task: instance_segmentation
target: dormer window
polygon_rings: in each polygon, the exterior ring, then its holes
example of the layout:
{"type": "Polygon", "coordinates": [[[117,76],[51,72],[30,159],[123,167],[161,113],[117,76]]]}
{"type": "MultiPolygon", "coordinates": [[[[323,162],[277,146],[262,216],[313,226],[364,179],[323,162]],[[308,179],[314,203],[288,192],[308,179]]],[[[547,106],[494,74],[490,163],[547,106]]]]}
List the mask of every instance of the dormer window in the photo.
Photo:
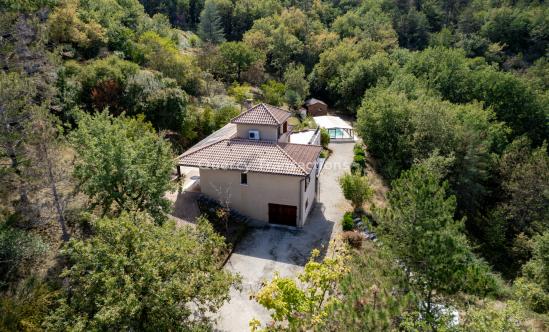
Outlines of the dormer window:
{"type": "Polygon", "coordinates": [[[257,130],[249,130],[248,134],[248,138],[254,140],[259,140],[260,138],[259,131],[257,130]]]}

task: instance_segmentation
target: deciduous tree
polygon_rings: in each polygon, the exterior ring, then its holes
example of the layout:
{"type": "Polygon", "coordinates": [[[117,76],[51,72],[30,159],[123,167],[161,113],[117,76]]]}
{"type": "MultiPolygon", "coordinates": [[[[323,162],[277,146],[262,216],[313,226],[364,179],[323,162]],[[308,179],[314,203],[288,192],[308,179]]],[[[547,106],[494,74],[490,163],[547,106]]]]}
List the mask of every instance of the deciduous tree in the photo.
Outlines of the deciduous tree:
{"type": "Polygon", "coordinates": [[[170,176],[174,168],[173,156],[170,146],[163,138],[158,136],[149,124],[143,122],[142,118],[128,118],[124,116],[113,117],[105,111],[92,116],[84,113],[79,114],[78,129],[71,133],[71,142],[78,153],[74,173],[80,188],[90,199],[91,207],[100,207],[103,215],[113,212],[117,215],[123,211],[145,211],[154,216],[156,221],[161,222],[165,220],[170,208],[170,203],[163,195],[172,188],[170,176]]]}
{"type": "Polygon", "coordinates": [[[125,104],[128,110],[127,114],[132,115],[144,114],[147,120],[151,122],[157,130],[170,130],[178,132],[183,128],[184,122],[188,120],[187,115],[188,95],[182,90],[178,86],[177,82],[173,79],[164,77],[159,73],[146,70],[141,70],[129,78],[126,87],[124,94],[125,104]]]}
{"type": "Polygon", "coordinates": [[[261,85],[261,89],[262,89],[265,100],[268,104],[276,106],[281,106],[284,101],[284,97],[286,89],[285,84],[281,83],[274,80],[268,80],[265,84],[261,85]]]}
{"type": "Polygon", "coordinates": [[[514,286],[517,297],[526,304],[533,310],[539,313],[547,313],[549,310],[549,231],[548,231],[533,238],[533,252],[532,259],[525,264],[522,268],[522,276],[515,280],[514,286]]]}
{"type": "Polygon", "coordinates": [[[219,52],[224,70],[224,75],[227,75],[231,79],[236,79],[239,83],[241,80],[241,74],[250,68],[253,63],[258,60],[260,56],[259,53],[242,42],[227,42],[219,45],[219,52]]]}
{"type": "Polygon", "coordinates": [[[232,96],[241,107],[241,111],[244,103],[244,102],[253,97],[251,91],[251,87],[247,84],[243,84],[241,85],[236,83],[232,85],[231,86],[228,90],[229,95],[232,96]]]}
{"type": "Polygon", "coordinates": [[[293,109],[297,109],[302,106],[305,99],[309,93],[309,83],[305,76],[305,69],[303,65],[298,65],[292,64],[285,69],[284,76],[284,81],[286,89],[286,100],[289,106],[293,108],[293,109]]]}
{"type": "MultiPolygon", "coordinates": [[[[264,331],[291,331],[312,329],[321,324],[328,318],[329,309],[339,301],[336,296],[337,284],[347,270],[348,255],[346,251],[342,250],[333,257],[327,257],[318,263],[319,250],[314,249],[309,261],[305,266],[304,271],[298,275],[299,285],[294,279],[280,276],[276,274],[274,278],[263,286],[261,290],[254,296],[255,300],[267,309],[272,310],[271,317],[273,321],[273,325],[268,325],[264,331]]],[[[260,322],[255,319],[249,322],[253,332],[260,330],[260,322]]]]}
{"type": "Polygon", "coordinates": [[[370,152],[380,163],[380,170],[388,178],[397,178],[401,171],[410,168],[415,161],[427,159],[435,153],[453,160],[447,179],[457,195],[459,212],[470,216],[474,215],[487,192],[486,183],[488,175],[494,163],[492,151],[497,150],[505,139],[506,129],[502,124],[495,121],[493,112],[483,109],[481,104],[457,105],[426,95],[421,90],[406,93],[383,88],[376,88],[368,93],[358,114],[358,127],[370,152]]]}
{"type": "Polygon", "coordinates": [[[61,253],[68,259],[69,265],[61,274],[69,286],[63,290],[55,308],[45,322],[46,329],[61,330],[71,329],[124,330],[199,330],[211,328],[211,317],[208,313],[215,312],[228,298],[229,289],[238,280],[228,272],[218,267],[221,262],[219,253],[226,249],[222,237],[216,234],[206,220],[200,220],[197,227],[176,227],[175,222],[168,222],[161,226],[156,225],[146,214],[124,214],[115,219],[99,219],[93,223],[94,236],[85,240],[71,240],[61,253]]]}
{"type": "Polygon", "coordinates": [[[508,277],[516,277],[519,273],[523,264],[531,258],[531,247],[529,243],[534,236],[549,230],[549,224],[545,221],[549,220],[549,198],[546,193],[549,189],[546,179],[549,175],[549,158],[544,145],[536,149],[531,149],[531,141],[525,137],[519,137],[509,144],[500,158],[497,173],[502,185],[497,192],[499,202],[492,210],[487,213],[487,218],[478,221],[478,234],[483,251],[486,255],[487,259],[508,277]]]}
{"type": "Polygon", "coordinates": [[[48,19],[49,30],[50,38],[57,43],[71,43],[84,50],[92,48],[97,50],[99,47],[107,42],[107,37],[103,27],[92,18],[87,22],[82,20],[78,11],[78,7],[79,1],[71,0],[65,0],[57,7],[52,12],[48,19]]]}
{"type": "Polygon", "coordinates": [[[175,79],[182,88],[188,93],[195,94],[200,90],[201,83],[199,78],[198,67],[195,65],[193,57],[187,54],[182,54],[173,40],[162,36],[152,31],[148,31],[139,37],[139,44],[134,55],[136,61],[153,69],[161,72],[167,77],[175,79]]]}

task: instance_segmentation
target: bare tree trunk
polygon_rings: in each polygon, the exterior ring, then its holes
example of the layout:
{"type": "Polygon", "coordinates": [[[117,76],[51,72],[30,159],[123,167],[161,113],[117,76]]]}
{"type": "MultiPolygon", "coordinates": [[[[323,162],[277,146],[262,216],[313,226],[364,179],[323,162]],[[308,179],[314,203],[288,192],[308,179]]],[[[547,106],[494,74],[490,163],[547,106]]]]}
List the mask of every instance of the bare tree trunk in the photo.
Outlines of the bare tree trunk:
{"type": "Polygon", "coordinates": [[[62,237],[63,241],[68,241],[70,237],[66,226],[66,222],[64,216],[64,209],[62,205],[61,199],[58,193],[55,177],[53,173],[53,165],[48,153],[47,147],[41,144],[41,148],[43,151],[44,157],[46,161],[48,175],[48,179],[51,189],[53,196],[54,204],[58,214],[58,221],[60,225],[62,233],[62,237]]]}

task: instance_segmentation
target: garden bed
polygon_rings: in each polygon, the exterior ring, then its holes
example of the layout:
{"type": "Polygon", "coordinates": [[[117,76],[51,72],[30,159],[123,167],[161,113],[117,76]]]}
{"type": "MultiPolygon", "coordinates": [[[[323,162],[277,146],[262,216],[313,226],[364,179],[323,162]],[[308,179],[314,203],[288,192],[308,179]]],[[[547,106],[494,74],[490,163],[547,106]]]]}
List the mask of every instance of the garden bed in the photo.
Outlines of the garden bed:
{"type": "Polygon", "coordinates": [[[197,204],[201,214],[206,217],[213,227],[216,232],[224,237],[229,249],[224,260],[223,265],[224,265],[232,253],[237,244],[239,243],[248,231],[247,218],[231,210],[228,211],[224,208],[216,201],[202,195],[197,201],[197,204]]]}

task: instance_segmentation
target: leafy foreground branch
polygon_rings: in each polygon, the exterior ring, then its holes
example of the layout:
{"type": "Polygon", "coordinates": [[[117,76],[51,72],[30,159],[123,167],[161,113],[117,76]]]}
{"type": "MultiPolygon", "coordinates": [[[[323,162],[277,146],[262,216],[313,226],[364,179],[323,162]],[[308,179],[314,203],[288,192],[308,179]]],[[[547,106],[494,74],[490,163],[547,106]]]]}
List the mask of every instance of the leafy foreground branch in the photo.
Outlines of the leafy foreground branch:
{"type": "Polygon", "coordinates": [[[316,248],[312,253],[309,261],[305,266],[304,271],[298,275],[299,285],[294,279],[282,277],[276,273],[272,280],[264,285],[262,289],[255,295],[255,300],[266,308],[274,311],[271,316],[273,322],[261,330],[261,322],[254,318],[250,323],[251,331],[257,331],[306,330],[311,329],[320,324],[327,318],[330,309],[339,301],[335,295],[338,282],[347,271],[346,263],[349,258],[346,250],[341,250],[332,257],[326,258],[322,261],[318,261],[320,253],[316,248]]]}

